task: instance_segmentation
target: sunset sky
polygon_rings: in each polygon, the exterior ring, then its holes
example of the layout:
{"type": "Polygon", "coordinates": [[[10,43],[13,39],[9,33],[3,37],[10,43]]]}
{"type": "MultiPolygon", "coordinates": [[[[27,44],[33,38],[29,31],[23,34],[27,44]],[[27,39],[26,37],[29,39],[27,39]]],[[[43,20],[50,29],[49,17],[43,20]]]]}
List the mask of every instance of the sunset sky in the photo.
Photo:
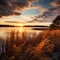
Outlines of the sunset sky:
{"type": "Polygon", "coordinates": [[[22,24],[27,25],[50,25],[51,23],[57,15],[60,15],[60,0],[0,0],[0,24],[5,24],[14,25],[18,25],[22,24]]]}

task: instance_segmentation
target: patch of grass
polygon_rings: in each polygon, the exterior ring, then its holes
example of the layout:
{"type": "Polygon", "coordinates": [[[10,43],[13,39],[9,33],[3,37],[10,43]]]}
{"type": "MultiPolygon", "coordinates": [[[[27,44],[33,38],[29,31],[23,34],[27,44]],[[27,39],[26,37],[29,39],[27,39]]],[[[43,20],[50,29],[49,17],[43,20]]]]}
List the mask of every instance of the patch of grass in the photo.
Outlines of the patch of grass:
{"type": "Polygon", "coordinates": [[[22,32],[22,37],[20,32],[19,34],[18,30],[17,32],[13,31],[10,32],[4,41],[6,41],[6,42],[5,46],[2,46],[2,48],[5,47],[5,52],[2,52],[0,56],[1,60],[4,58],[4,59],[9,60],[47,60],[60,59],[59,56],[60,58],[60,30],[53,30],[49,31],[51,30],[46,30],[46,31],[38,33],[38,35],[35,34],[37,33],[32,34],[32,36],[27,33],[26,31],[24,32],[22,32]]]}

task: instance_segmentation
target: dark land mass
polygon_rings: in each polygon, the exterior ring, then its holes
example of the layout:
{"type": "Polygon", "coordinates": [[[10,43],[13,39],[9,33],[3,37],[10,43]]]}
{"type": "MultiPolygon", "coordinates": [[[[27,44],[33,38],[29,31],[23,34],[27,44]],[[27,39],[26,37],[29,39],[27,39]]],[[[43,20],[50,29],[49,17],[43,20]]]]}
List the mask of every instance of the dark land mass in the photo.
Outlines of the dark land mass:
{"type": "Polygon", "coordinates": [[[33,30],[48,30],[50,28],[44,28],[40,27],[42,28],[33,28],[33,30]]]}
{"type": "Polygon", "coordinates": [[[49,26],[44,26],[40,25],[42,26],[36,25],[32,26],[28,25],[29,26],[23,26],[26,27],[32,27],[33,30],[48,30],[49,28],[49,26]]]}
{"type": "MultiPolygon", "coordinates": [[[[49,27],[47,26],[37,26],[37,25],[35,26],[31,26],[27,25],[29,26],[25,25],[24,27],[30,27],[34,30],[48,30],[49,27]]],[[[0,25],[0,27],[20,27],[20,26],[8,25],[0,25]]]]}
{"type": "MultiPolygon", "coordinates": [[[[26,25],[22,27],[50,27],[48,26],[42,26],[36,25],[32,26],[28,25],[26,25]]],[[[8,25],[0,25],[0,27],[20,27],[20,26],[8,25]]]]}
{"type": "Polygon", "coordinates": [[[10,25],[0,25],[0,27],[14,27],[16,26],[10,25]]]}
{"type": "Polygon", "coordinates": [[[49,27],[49,26],[37,25],[32,26],[28,25],[23,26],[26,27],[49,27]]]}

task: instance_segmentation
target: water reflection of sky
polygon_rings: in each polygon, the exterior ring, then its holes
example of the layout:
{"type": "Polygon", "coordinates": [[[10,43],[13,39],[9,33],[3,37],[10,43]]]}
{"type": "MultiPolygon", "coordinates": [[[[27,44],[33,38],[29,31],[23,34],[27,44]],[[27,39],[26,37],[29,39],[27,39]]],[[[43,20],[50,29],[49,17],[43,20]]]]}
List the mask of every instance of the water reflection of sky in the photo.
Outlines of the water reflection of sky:
{"type": "Polygon", "coordinates": [[[29,27],[25,28],[27,27],[13,27],[15,28],[11,27],[6,27],[2,28],[4,27],[0,28],[0,37],[2,37],[2,38],[7,36],[9,32],[10,34],[11,31],[15,31],[15,32],[19,31],[20,32],[20,36],[23,32],[27,32],[27,34],[33,36],[31,35],[35,33],[38,34],[38,32],[41,32],[41,30],[36,31],[38,30],[32,30],[32,28],[27,28],[29,27]]]}

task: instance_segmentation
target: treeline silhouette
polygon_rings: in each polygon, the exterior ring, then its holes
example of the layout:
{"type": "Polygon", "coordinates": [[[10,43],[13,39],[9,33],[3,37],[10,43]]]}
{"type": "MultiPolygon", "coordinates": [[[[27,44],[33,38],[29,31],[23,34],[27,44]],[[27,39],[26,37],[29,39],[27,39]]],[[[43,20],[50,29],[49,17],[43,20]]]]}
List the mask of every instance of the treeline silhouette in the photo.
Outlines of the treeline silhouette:
{"type": "Polygon", "coordinates": [[[60,15],[58,15],[53,21],[51,25],[50,24],[50,29],[60,29],[60,15]]]}
{"type": "Polygon", "coordinates": [[[21,33],[22,32],[16,31],[17,32],[14,31],[10,31],[12,32],[8,33],[8,36],[4,39],[0,38],[0,60],[60,60],[60,30],[50,30],[52,31],[48,30],[47,31],[41,32],[37,34],[36,33],[30,34],[29,33],[25,31],[21,33]]]}

